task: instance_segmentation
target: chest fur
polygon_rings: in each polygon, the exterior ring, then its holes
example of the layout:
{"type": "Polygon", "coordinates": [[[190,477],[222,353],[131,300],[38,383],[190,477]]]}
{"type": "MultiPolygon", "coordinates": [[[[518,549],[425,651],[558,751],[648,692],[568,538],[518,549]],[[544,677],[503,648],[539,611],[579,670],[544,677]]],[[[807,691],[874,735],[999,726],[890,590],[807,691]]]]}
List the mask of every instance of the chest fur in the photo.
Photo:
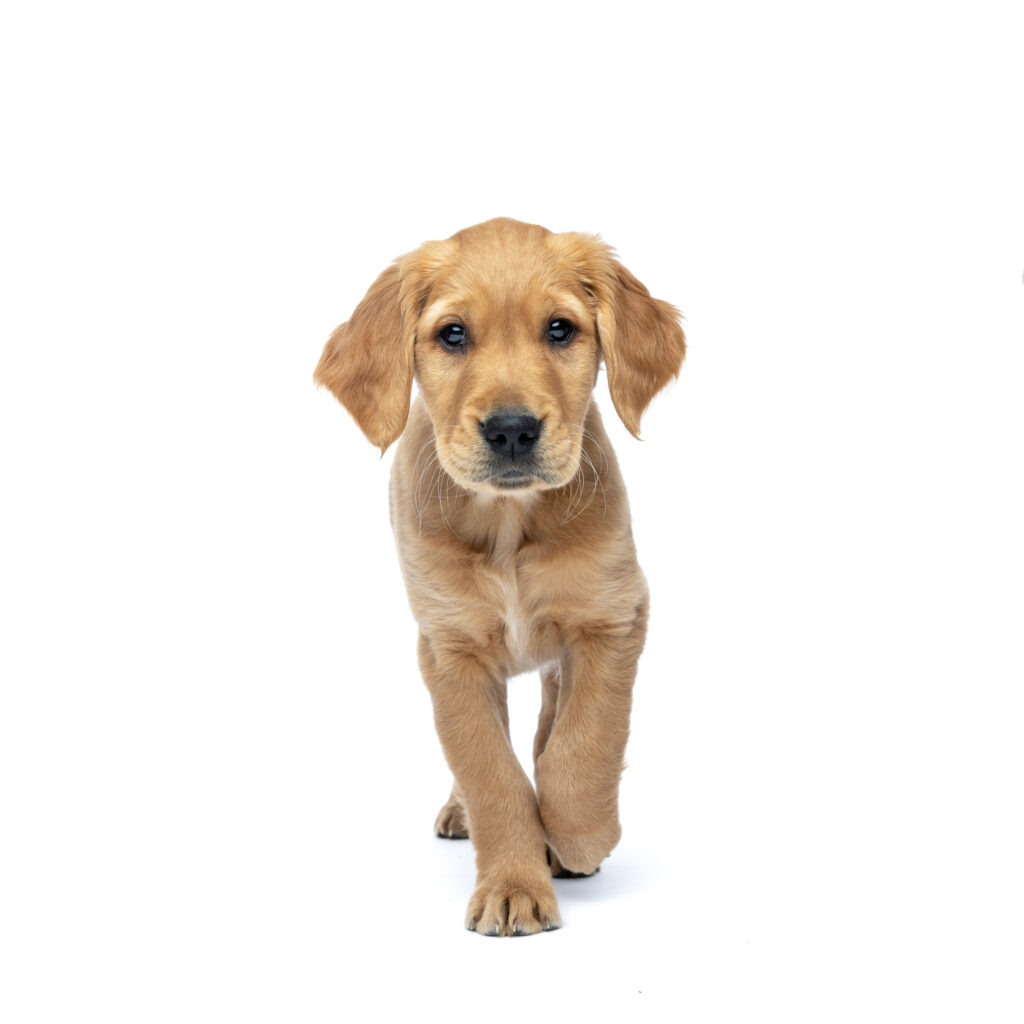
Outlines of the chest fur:
{"type": "Polygon", "coordinates": [[[542,584],[531,570],[529,559],[521,555],[511,555],[504,558],[483,560],[478,571],[481,598],[491,620],[489,633],[502,645],[508,670],[514,673],[536,668],[557,656],[558,632],[551,615],[542,584]]]}

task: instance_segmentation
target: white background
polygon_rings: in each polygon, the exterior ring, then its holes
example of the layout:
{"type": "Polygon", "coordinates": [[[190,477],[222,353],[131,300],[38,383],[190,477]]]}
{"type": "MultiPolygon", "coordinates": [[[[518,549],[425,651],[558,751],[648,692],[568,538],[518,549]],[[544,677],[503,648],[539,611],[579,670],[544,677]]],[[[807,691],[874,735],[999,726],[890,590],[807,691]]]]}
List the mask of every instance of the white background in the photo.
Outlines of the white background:
{"type": "MultiPolygon", "coordinates": [[[[743,1021],[1020,1021],[1022,1016],[1022,423],[1024,213],[1020,35],[1013,4],[653,4],[6,4],[1,26],[2,207],[0,875],[0,1015],[6,1021],[323,1021],[466,1017],[743,1021]],[[565,928],[527,941],[490,941],[461,929],[474,872],[470,846],[433,839],[430,826],[450,783],[413,656],[415,639],[386,522],[388,466],[310,376],[324,341],[393,256],[496,214],[603,235],[654,294],[683,308],[691,351],[679,383],[653,406],[638,444],[613,420],[602,377],[598,395],[627,479],[654,607],[622,794],[624,839],[596,879],[557,884],[565,928]]],[[[527,748],[540,688],[529,676],[511,684],[516,740],[527,748]]]]}

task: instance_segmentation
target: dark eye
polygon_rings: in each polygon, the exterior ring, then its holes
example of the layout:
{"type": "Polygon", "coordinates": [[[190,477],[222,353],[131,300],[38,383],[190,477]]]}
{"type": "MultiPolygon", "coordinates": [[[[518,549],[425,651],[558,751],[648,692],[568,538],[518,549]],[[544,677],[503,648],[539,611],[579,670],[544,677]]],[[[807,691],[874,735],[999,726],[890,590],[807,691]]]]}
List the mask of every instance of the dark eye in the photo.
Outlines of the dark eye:
{"type": "Polygon", "coordinates": [[[547,336],[549,341],[558,346],[564,346],[568,344],[576,334],[576,329],[573,323],[567,319],[559,318],[551,320],[548,326],[547,336]]]}
{"type": "Polygon", "coordinates": [[[447,348],[451,350],[456,350],[465,346],[467,336],[465,329],[461,324],[445,324],[439,331],[438,336],[442,344],[447,348]]]}

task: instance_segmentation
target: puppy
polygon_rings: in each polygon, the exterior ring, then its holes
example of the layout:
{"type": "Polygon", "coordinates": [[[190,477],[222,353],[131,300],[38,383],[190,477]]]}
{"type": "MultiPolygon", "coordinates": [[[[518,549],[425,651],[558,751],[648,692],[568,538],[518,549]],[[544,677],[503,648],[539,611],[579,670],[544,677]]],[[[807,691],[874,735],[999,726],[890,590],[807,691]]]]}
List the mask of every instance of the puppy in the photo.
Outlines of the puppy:
{"type": "Polygon", "coordinates": [[[336,396],[382,453],[401,436],[391,475],[390,516],[412,611],[419,625],[418,660],[455,785],[434,826],[438,836],[473,839],[478,874],[465,919],[466,928],[488,935],[524,935],[561,926],[551,875],[592,875],[619,840],[618,796],[637,662],[645,640],[649,592],[636,558],[625,488],[591,393],[603,360],[615,410],[634,437],[650,400],[680,371],[686,347],[677,309],[650,294],[598,238],[498,218],[425,245],[388,266],[325,346],[314,379],[336,396]],[[534,746],[535,791],[510,743],[505,681],[529,669],[541,671],[542,703],[534,746]],[[420,393],[409,409],[413,380],[420,393]]]}

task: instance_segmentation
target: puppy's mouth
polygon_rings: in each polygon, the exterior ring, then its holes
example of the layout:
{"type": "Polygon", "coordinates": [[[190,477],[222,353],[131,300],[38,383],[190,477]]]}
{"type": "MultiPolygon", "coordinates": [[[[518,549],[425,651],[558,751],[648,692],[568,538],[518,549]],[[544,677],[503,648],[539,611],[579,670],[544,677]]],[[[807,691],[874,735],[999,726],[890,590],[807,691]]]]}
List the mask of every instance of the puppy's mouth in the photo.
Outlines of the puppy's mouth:
{"type": "Polygon", "coordinates": [[[562,486],[566,481],[544,461],[531,459],[520,464],[490,465],[475,479],[475,485],[487,487],[503,492],[531,490],[540,490],[562,486]]]}
{"type": "Polygon", "coordinates": [[[485,482],[500,490],[518,490],[528,488],[538,479],[536,475],[519,468],[511,468],[501,473],[490,476],[485,482]]]}

